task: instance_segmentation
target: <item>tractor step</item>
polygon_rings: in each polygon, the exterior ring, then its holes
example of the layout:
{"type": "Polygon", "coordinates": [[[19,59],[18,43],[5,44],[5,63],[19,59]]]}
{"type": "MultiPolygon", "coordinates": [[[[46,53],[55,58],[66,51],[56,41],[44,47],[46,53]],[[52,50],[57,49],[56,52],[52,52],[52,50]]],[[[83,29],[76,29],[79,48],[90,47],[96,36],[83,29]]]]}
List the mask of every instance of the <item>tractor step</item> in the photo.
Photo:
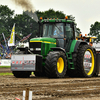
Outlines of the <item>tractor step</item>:
{"type": "Polygon", "coordinates": [[[73,65],[73,62],[70,62],[70,65],[73,65]]]}
{"type": "Polygon", "coordinates": [[[68,57],[68,59],[72,59],[72,57],[68,57]]]}
{"type": "Polygon", "coordinates": [[[67,53],[68,61],[68,65],[70,69],[74,69],[74,64],[72,58],[72,53],[70,52],[67,53]]]}

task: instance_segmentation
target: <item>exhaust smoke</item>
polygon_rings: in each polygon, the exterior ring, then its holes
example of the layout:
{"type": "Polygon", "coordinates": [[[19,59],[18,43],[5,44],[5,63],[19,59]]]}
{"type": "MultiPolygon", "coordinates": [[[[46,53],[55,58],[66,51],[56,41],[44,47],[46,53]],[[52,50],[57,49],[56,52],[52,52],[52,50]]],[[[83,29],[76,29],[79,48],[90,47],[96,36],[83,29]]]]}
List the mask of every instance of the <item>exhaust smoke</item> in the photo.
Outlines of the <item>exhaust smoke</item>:
{"type": "Polygon", "coordinates": [[[31,2],[29,1],[31,0],[13,0],[11,1],[15,2],[16,5],[21,6],[24,11],[28,10],[29,11],[35,12],[35,10],[31,2]]]}
{"type": "Polygon", "coordinates": [[[35,9],[33,5],[30,1],[31,0],[12,0],[16,5],[21,6],[24,11],[27,15],[31,17],[37,22],[39,21],[37,16],[35,12],[35,9]]]}

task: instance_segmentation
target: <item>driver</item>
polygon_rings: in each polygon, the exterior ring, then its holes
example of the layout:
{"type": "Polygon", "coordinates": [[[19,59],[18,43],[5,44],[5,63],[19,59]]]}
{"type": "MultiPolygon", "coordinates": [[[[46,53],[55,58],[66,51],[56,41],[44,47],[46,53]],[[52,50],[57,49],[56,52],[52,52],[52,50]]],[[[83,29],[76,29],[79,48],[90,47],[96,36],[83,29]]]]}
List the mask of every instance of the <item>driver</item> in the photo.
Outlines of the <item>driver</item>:
{"type": "Polygon", "coordinates": [[[63,32],[62,27],[57,28],[59,27],[55,28],[54,32],[54,36],[55,35],[59,37],[63,37],[64,36],[63,32]]]}
{"type": "Polygon", "coordinates": [[[58,33],[56,28],[55,27],[54,34],[54,35],[58,35],[56,34],[58,33]]]}

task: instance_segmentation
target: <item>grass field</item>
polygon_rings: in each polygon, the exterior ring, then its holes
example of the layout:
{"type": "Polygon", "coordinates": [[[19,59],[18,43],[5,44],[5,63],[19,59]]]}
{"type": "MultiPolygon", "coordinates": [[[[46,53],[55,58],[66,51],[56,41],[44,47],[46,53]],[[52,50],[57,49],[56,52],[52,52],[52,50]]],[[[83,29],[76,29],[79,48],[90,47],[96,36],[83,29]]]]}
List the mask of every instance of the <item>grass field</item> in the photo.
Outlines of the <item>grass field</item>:
{"type": "Polygon", "coordinates": [[[0,66],[0,68],[10,68],[12,66],[0,66]]]}
{"type": "Polygon", "coordinates": [[[5,75],[14,75],[11,73],[0,73],[0,76],[5,75]]]}
{"type": "MultiPolygon", "coordinates": [[[[11,73],[7,73],[9,72],[3,73],[1,71],[0,76],[7,75],[14,75],[11,73]]],[[[0,68],[10,68],[12,66],[0,66],[0,68]]]]}
{"type": "MultiPolygon", "coordinates": [[[[0,73],[0,76],[5,75],[14,75],[11,73],[0,73]]],[[[34,72],[32,72],[31,75],[34,75],[34,72]]]]}

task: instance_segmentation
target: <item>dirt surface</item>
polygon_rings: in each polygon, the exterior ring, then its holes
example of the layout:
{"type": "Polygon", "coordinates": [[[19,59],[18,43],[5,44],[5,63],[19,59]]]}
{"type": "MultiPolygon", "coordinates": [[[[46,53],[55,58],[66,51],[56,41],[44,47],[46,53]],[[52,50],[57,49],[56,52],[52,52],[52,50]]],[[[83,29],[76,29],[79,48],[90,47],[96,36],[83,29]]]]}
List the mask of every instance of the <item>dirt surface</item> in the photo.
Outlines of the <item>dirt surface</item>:
{"type": "Polygon", "coordinates": [[[33,76],[30,76],[30,78],[16,78],[12,75],[10,76],[0,76],[0,100],[17,100],[14,98],[20,98],[22,100],[22,96],[23,90],[27,89],[25,88],[31,88],[29,89],[33,92],[32,99],[33,100],[65,100],[100,100],[100,77],[86,78],[68,78],[68,77],[60,79],[55,79],[41,78],[33,76]]]}
{"type": "Polygon", "coordinates": [[[0,68],[0,73],[7,73],[5,72],[11,73],[11,69],[9,68],[0,68]]]}

